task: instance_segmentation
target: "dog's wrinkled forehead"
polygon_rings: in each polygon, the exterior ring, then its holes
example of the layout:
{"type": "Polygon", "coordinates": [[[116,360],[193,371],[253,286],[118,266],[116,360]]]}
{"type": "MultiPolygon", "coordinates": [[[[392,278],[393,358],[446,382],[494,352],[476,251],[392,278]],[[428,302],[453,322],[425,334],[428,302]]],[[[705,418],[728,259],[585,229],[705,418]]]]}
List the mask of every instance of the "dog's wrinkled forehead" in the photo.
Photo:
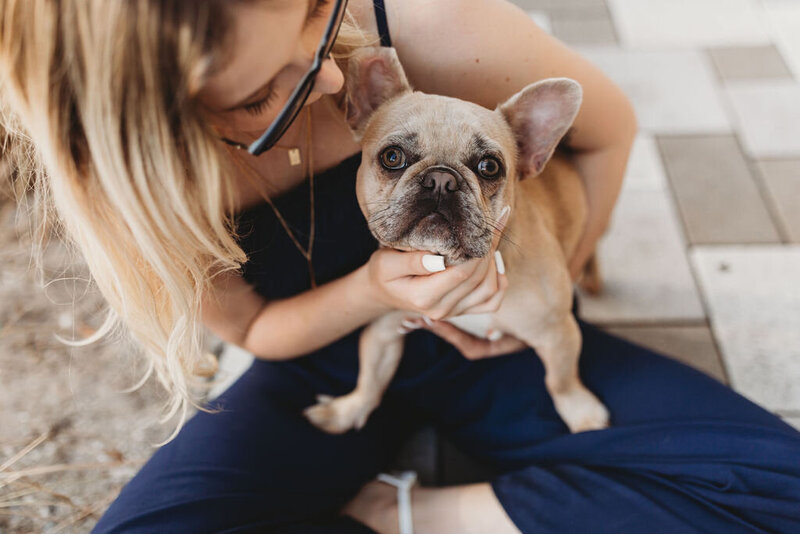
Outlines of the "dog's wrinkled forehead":
{"type": "Polygon", "coordinates": [[[394,99],[379,108],[371,119],[364,133],[363,146],[379,151],[389,145],[396,145],[413,150],[431,163],[452,165],[489,154],[499,154],[511,163],[515,158],[515,139],[510,127],[500,114],[472,103],[452,98],[415,92],[411,92],[394,99]]]}

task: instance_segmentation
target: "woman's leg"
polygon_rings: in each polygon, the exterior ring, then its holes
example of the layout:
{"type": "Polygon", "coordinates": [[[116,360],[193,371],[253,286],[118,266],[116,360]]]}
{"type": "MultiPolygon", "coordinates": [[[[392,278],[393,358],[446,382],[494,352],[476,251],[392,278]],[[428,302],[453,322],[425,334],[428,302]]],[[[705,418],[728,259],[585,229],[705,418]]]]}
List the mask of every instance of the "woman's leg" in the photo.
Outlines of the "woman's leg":
{"type": "MultiPolygon", "coordinates": [[[[434,418],[462,450],[494,467],[499,474],[487,485],[474,485],[444,490],[424,490],[415,494],[415,514],[423,523],[442,499],[473,505],[439,512],[437,532],[445,525],[468,524],[488,511],[495,513],[498,501],[517,529],[524,533],[655,532],[800,532],[800,434],[769,413],[701,373],[582,323],[583,343],[580,372],[586,384],[610,409],[613,427],[600,431],[570,435],[557,415],[544,389],[542,365],[532,351],[491,359],[449,366],[448,371],[416,388],[396,391],[434,418]],[[486,492],[491,489],[496,500],[486,492]]],[[[419,524],[419,533],[427,532],[426,525],[419,524]]]]}
{"type": "Polygon", "coordinates": [[[407,431],[406,422],[389,404],[381,405],[362,431],[336,436],[321,432],[306,421],[300,411],[313,403],[316,393],[342,394],[352,387],[291,366],[257,360],[252,367],[211,406],[223,408],[222,413],[210,414],[201,412],[192,418],[173,441],[159,449],[123,490],[96,526],[95,532],[162,532],[179,533],[226,532],[369,533],[370,529],[349,518],[338,516],[339,509],[366,482],[382,469],[407,431]]]}

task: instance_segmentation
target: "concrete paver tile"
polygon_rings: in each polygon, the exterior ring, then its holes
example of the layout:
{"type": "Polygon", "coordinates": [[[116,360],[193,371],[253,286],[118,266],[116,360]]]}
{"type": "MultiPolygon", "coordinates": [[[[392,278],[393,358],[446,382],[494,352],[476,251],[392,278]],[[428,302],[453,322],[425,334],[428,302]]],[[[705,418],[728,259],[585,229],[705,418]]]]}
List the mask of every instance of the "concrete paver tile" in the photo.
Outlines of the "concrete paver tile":
{"type": "Polygon", "coordinates": [[[722,103],[722,98],[709,56],[696,50],[664,51],[632,51],[611,47],[576,46],[575,49],[600,68],[625,91],[634,105],[640,129],[644,132],[666,134],[701,133],[726,133],[731,131],[731,125],[722,103]]]}
{"type": "Polygon", "coordinates": [[[774,45],[765,45],[754,47],[736,47],[714,48],[708,50],[709,54],[712,59],[721,78],[726,80],[770,78],[791,78],[792,74],[780,53],[774,45]]]}
{"type": "Polygon", "coordinates": [[[726,377],[712,334],[707,326],[670,326],[636,327],[611,327],[605,329],[613,334],[683,362],[725,383],[726,377]]]}
{"type": "Polygon", "coordinates": [[[725,85],[735,115],[737,126],[747,153],[754,157],[800,157],[800,84],[790,79],[756,80],[731,82],[725,85]]]}
{"type": "Polygon", "coordinates": [[[552,23],[553,33],[557,38],[568,44],[593,45],[613,45],[617,43],[617,39],[613,24],[609,16],[600,14],[579,15],[569,14],[554,14],[552,23]]]}
{"type": "Polygon", "coordinates": [[[800,243],[800,159],[793,160],[763,160],[757,162],[757,167],[762,177],[777,212],[779,222],[787,239],[794,243],[800,243]]]}
{"type": "Polygon", "coordinates": [[[658,138],[667,173],[675,193],[690,243],[695,244],[720,243],[780,243],[780,238],[747,163],[733,136],[677,136],[658,138]]]}
{"type": "Polygon", "coordinates": [[[609,0],[609,7],[616,24],[620,40],[624,45],[632,47],[697,47],[765,44],[769,42],[769,35],[763,10],[757,0],[609,0]]]}
{"type": "Polygon", "coordinates": [[[743,246],[695,247],[691,254],[700,285],[709,310],[709,318],[733,388],[769,410],[800,411],[800,329],[797,322],[800,317],[800,246],[743,246]]]}
{"type": "Polygon", "coordinates": [[[513,3],[527,10],[538,10],[550,13],[601,14],[608,12],[605,0],[514,0],[513,3]]]}
{"type": "Polygon", "coordinates": [[[689,321],[704,319],[704,313],[687,260],[679,222],[669,197],[662,191],[624,190],[621,194],[614,212],[608,234],[601,241],[598,248],[600,267],[605,287],[603,293],[597,297],[581,296],[581,314],[587,321],[605,324],[625,322],[689,321]]]}
{"type": "Polygon", "coordinates": [[[796,78],[800,80],[800,30],[800,3],[795,0],[762,0],[765,7],[767,19],[772,37],[796,78]]]}

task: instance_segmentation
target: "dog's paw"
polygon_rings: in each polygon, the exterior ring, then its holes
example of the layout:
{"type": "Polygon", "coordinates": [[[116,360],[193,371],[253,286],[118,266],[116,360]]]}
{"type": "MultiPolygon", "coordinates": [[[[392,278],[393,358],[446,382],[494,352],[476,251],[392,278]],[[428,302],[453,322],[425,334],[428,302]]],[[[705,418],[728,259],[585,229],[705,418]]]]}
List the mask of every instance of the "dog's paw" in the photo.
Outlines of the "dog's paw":
{"type": "Polygon", "coordinates": [[[587,262],[583,272],[583,275],[578,284],[583,291],[589,295],[594,296],[599,296],[603,291],[603,280],[601,276],[596,253],[594,253],[587,262]]]}
{"type": "Polygon", "coordinates": [[[318,403],[307,408],[303,412],[304,416],[313,424],[322,430],[332,434],[340,434],[352,429],[362,429],[373,409],[373,405],[361,396],[352,393],[347,395],[335,398],[327,395],[317,395],[318,403]]]}
{"type": "Polygon", "coordinates": [[[610,417],[607,408],[584,386],[574,387],[571,391],[555,395],[553,398],[556,409],[572,433],[608,428],[610,417]]]}
{"type": "Polygon", "coordinates": [[[601,295],[603,292],[603,281],[599,277],[595,276],[585,276],[578,284],[581,289],[587,294],[594,297],[601,295]]]}

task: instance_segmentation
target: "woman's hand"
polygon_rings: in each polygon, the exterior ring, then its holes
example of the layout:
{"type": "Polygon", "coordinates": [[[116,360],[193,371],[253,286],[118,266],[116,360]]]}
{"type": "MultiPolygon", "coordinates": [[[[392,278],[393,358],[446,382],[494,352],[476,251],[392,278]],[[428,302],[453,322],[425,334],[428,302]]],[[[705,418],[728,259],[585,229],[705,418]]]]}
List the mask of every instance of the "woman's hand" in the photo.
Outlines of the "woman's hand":
{"type": "Polygon", "coordinates": [[[468,313],[488,313],[498,310],[508,284],[501,257],[495,253],[510,211],[508,207],[498,221],[489,254],[483,258],[478,258],[445,268],[443,258],[423,251],[403,252],[386,248],[377,250],[371,257],[367,265],[368,277],[375,296],[388,309],[396,309],[415,312],[436,320],[468,313]]]}
{"type": "Polygon", "coordinates": [[[490,330],[488,338],[480,338],[472,335],[460,329],[447,321],[434,321],[428,322],[409,319],[402,324],[408,329],[424,328],[436,334],[456,347],[466,359],[473,360],[498,356],[519,351],[526,347],[525,343],[514,337],[495,330],[490,330]]]}

